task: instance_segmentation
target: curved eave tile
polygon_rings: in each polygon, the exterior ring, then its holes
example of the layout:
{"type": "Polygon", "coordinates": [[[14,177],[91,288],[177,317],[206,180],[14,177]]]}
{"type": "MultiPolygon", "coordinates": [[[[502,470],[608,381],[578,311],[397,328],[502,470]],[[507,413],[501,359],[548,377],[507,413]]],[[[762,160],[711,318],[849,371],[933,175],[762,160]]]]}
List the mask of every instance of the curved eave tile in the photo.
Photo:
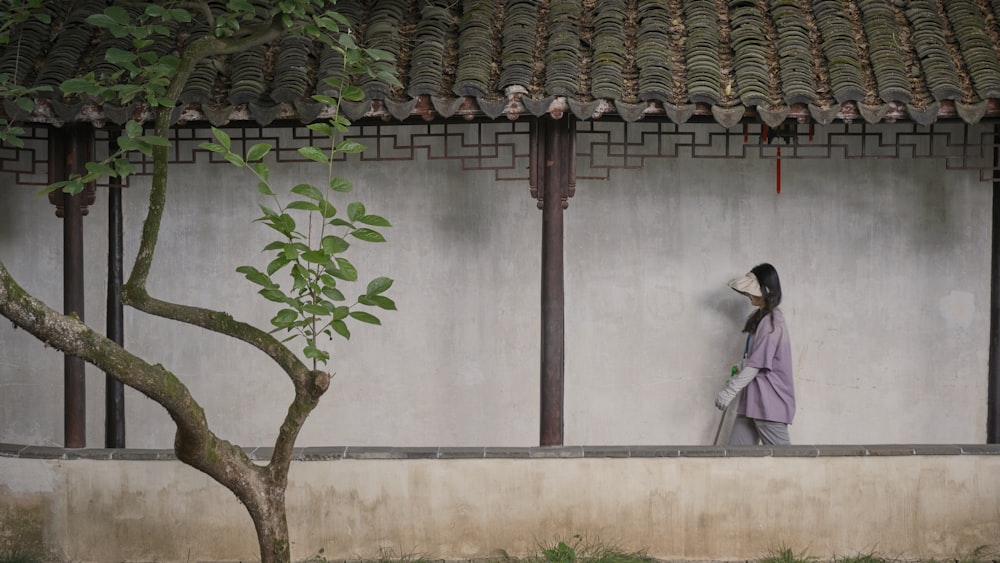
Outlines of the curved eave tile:
{"type": "MultiPolygon", "coordinates": [[[[359,44],[393,53],[402,87],[398,89],[366,75],[356,79],[366,98],[343,106],[345,114],[355,119],[376,118],[386,120],[459,118],[512,119],[529,116],[638,120],[664,117],[681,124],[695,117],[712,117],[726,127],[752,117],[774,126],[787,119],[828,123],[835,120],[875,122],[908,119],[923,125],[938,119],[959,119],[971,123],[996,116],[996,100],[1000,95],[1000,0],[605,0],[585,3],[536,0],[340,0],[335,7],[349,22],[359,44]]],[[[207,119],[214,124],[250,118],[264,124],[287,119],[310,121],[331,115],[328,107],[313,100],[314,95],[336,96],[344,74],[341,56],[319,43],[290,37],[272,45],[199,63],[181,94],[175,120],[207,119]]],[[[25,23],[19,31],[19,51],[0,48],[0,72],[13,73],[27,85],[54,85],[85,72],[110,72],[102,53],[128,45],[85,23],[87,14],[100,11],[110,0],[68,0],[43,3],[59,24],[25,23]]],[[[54,122],[77,120],[120,123],[128,116],[143,116],[141,104],[120,108],[96,100],[64,99],[52,92],[42,94],[32,120],[54,122]]],[[[208,30],[194,21],[156,47],[174,52],[208,30]]]]}

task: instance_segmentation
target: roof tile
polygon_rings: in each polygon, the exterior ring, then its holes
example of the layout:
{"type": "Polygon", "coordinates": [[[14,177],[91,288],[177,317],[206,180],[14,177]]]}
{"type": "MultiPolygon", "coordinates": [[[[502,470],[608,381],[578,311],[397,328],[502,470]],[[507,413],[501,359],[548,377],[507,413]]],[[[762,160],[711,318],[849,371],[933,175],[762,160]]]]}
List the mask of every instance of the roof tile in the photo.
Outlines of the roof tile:
{"type": "MultiPolygon", "coordinates": [[[[397,57],[397,73],[403,85],[398,89],[367,75],[357,80],[368,98],[345,109],[354,117],[376,116],[402,120],[410,115],[512,117],[522,114],[560,116],[569,110],[577,119],[595,119],[609,115],[632,120],[659,114],[680,123],[696,115],[712,115],[727,126],[755,113],[772,126],[791,116],[827,123],[835,119],[862,119],[874,123],[906,106],[916,123],[930,123],[945,114],[973,123],[998,111],[1000,92],[1000,0],[602,0],[598,2],[536,0],[341,0],[331,7],[351,21],[351,31],[361,45],[385,50],[397,57]]],[[[308,120],[320,115],[323,107],[311,99],[314,94],[335,96],[344,70],[341,56],[321,43],[289,37],[268,46],[199,63],[179,99],[187,116],[202,114],[213,123],[224,123],[232,111],[248,111],[260,122],[291,115],[308,120]]],[[[53,24],[28,21],[15,32],[16,44],[0,49],[0,71],[26,86],[53,85],[87,72],[110,73],[104,53],[127,45],[85,22],[87,16],[118,0],[65,0],[44,3],[53,24]]],[[[136,108],[105,108],[103,100],[62,99],[55,90],[40,95],[33,120],[103,119],[121,120],[136,108]]],[[[183,44],[210,32],[205,23],[196,20],[156,47],[178,53],[183,44]]]]}

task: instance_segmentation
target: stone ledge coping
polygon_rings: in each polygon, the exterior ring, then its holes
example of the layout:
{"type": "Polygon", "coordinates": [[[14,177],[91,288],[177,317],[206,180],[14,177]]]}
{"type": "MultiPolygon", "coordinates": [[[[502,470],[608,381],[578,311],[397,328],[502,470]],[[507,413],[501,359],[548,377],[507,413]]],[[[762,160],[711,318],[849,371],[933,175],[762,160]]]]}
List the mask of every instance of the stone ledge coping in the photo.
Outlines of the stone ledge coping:
{"type": "MultiPolygon", "coordinates": [[[[743,457],[855,457],[954,455],[1000,455],[1000,444],[886,444],[882,445],[804,445],[770,446],[565,446],[539,447],[353,447],[347,446],[294,448],[293,461],[325,461],[347,459],[375,459],[398,460],[429,459],[527,459],[604,458],[713,457],[722,458],[743,457]]],[[[0,443],[0,457],[67,460],[81,459],[98,460],[124,460],[147,461],[177,459],[172,449],[116,449],[94,448],[73,449],[0,443]]],[[[269,461],[273,449],[268,447],[249,447],[243,449],[253,461],[269,461]]]]}

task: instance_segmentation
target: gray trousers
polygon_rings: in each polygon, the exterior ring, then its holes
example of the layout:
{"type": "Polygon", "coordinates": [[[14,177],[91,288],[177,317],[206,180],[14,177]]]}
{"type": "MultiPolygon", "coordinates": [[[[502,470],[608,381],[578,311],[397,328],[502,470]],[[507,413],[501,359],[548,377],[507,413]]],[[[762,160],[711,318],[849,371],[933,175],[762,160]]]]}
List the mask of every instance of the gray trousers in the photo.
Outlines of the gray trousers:
{"type": "Polygon", "coordinates": [[[730,445],[755,445],[762,444],[767,445],[790,444],[790,440],[787,424],[783,423],[750,418],[741,415],[737,415],[729,442],[730,445]]]}

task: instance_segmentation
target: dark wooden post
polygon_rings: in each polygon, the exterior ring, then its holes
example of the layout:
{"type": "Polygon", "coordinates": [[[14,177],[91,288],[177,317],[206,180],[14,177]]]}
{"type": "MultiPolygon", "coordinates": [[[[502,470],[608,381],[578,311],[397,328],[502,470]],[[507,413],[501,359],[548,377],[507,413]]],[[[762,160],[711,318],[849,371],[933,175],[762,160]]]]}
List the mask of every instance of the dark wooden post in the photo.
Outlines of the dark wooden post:
{"type": "Polygon", "coordinates": [[[994,125],[993,150],[992,215],[991,276],[990,336],[988,374],[987,443],[1000,443],[1000,192],[1000,133],[998,125],[994,125]]]}
{"type": "MultiPolygon", "coordinates": [[[[123,308],[121,297],[121,290],[123,283],[123,235],[122,190],[120,178],[111,178],[108,196],[109,216],[108,278],[107,295],[107,309],[106,330],[108,338],[122,346],[124,342],[124,331],[123,308]]],[[[106,374],[105,393],[105,448],[125,448],[124,386],[121,382],[106,374]]],[[[113,153],[117,149],[117,141],[113,140],[110,148],[113,153]]]]}
{"type": "MultiPolygon", "coordinates": [[[[87,206],[93,200],[93,185],[89,190],[73,195],[60,192],[52,193],[50,199],[57,204],[57,216],[63,216],[64,296],[64,314],[77,316],[80,320],[84,320],[84,278],[83,217],[87,212],[87,206]]],[[[92,132],[88,125],[69,125],[62,129],[51,129],[49,140],[50,182],[66,180],[72,173],[85,173],[84,164],[92,158],[92,132]]],[[[64,446],[68,448],[86,448],[86,416],[85,363],[81,358],[65,355],[64,360],[64,446]]]]}
{"type": "Polygon", "coordinates": [[[540,436],[540,446],[555,446],[564,444],[564,369],[565,347],[563,224],[563,214],[574,187],[574,122],[568,118],[558,120],[544,119],[535,120],[531,138],[532,152],[532,191],[542,211],[541,335],[540,436]]]}

